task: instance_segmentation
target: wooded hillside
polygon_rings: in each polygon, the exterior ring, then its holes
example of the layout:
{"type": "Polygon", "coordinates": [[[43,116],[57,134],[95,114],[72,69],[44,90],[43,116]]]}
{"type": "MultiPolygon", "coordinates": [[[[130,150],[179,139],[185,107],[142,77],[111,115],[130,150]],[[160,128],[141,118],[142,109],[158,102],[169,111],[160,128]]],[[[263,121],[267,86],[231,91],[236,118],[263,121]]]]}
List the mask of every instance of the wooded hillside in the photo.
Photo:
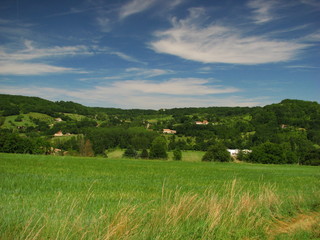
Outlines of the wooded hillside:
{"type": "Polygon", "coordinates": [[[11,152],[45,154],[52,153],[52,149],[58,149],[61,153],[65,152],[76,155],[106,155],[108,150],[116,148],[132,149],[138,153],[150,149],[153,141],[160,135],[164,137],[168,150],[172,151],[176,149],[183,150],[207,151],[213,145],[225,146],[230,149],[251,149],[252,154],[239,154],[240,160],[255,162],[272,163],[320,164],[320,107],[319,103],[299,100],[284,100],[279,103],[260,107],[218,107],[196,108],[183,108],[151,110],[132,109],[128,110],[113,108],[87,107],[77,103],[64,101],[54,102],[36,97],[32,97],[8,95],[0,95],[0,152],[11,152]],[[163,129],[175,130],[176,134],[163,134],[163,129]]]}

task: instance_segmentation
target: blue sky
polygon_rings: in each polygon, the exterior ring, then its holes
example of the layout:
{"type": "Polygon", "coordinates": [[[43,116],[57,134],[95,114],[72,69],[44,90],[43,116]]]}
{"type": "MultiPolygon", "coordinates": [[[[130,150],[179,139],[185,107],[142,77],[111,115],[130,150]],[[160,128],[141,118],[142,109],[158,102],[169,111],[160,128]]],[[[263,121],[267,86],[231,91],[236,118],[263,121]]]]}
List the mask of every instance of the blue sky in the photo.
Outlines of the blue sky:
{"type": "Polygon", "coordinates": [[[315,101],[320,102],[320,0],[227,0],[223,1],[213,0],[88,0],[53,1],[45,0],[2,0],[0,4],[0,93],[36,96],[55,101],[61,100],[77,102],[89,106],[153,109],[181,107],[232,106],[262,106],[288,98],[315,101]]]}

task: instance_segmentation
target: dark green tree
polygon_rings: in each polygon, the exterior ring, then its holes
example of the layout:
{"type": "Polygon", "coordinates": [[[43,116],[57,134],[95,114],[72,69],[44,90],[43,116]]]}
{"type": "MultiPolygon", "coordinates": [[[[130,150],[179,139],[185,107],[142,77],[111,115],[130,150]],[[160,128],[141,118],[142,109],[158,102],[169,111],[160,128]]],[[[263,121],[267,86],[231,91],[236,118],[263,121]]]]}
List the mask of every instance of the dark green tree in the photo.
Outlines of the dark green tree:
{"type": "Polygon", "coordinates": [[[180,149],[175,149],[173,152],[173,156],[174,160],[177,160],[178,161],[182,159],[182,153],[180,149]]]}
{"type": "Polygon", "coordinates": [[[130,147],[126,149],[123,155],[123,157],[134,158],[136,158],[138,154],[136,150],[132,147],[130,145],[130,147]]]}
{"type": "Polygon", "coordinates": [[[320,149],[317,149],[315,148],[313,149],[309,152],[308,153],[305,158],[304,162],[301,164],[307,165],[320,166],[320,149]]]}
{"type": "Polygon", "coordinates": [[[140,155],[140,157],[144,159],[148,159],[149,158],[149,154],[147,150],[148,149],[143,149],[140,155]]]}
{"type": "Polygon", "coordinates": [[[265,142],[267,143],[263,143],[258,146],[254,147],[251,154],[249,160],[252,162],[268,164],[281,164],[285,163],[285,153],[283,147],[279,144],[272,143],[270,142],[265,142]]]}
{"type": "Polygon", "coordinates": [[[220,143],[216,143],[208,148],[207,152],[205,154],[202,159],[202,161],[214,161],[223,162],[227,162],[231,161],[230,153],[228,152],[226,147],[222,144],[220,143]]]}
{"type": "Polygon", "coordinates": [[[159,159],[167,159],[167,143],[165,138],[161,136],[160,136],[156,138],[155,138],[152,143],[150,150],[149,156],[150,158],[159,159]]]}
{"type": "Polygon", "coordinates": [[[237,155],[237,159],[241,161],[247,161],[249,158],[250,153],[249,155],[249,153],[242,150],[241,149],[237,155]]]}

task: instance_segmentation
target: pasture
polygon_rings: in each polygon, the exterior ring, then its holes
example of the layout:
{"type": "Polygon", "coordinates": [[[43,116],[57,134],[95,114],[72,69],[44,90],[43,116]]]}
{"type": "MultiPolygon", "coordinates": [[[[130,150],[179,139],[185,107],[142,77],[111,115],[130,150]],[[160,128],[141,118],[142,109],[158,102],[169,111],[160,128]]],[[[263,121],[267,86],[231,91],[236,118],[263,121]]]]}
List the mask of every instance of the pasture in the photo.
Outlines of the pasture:
{"type": "Polygon", "coordinates": [[[320,167],[289,165],[271,165],[197,162],[191,161],[167,161],[112,158],[96,158],[62,157],[9,154],[0,154],[0,239],[316,239],[320,238],[319,214],[320,206],[320,167]]]}

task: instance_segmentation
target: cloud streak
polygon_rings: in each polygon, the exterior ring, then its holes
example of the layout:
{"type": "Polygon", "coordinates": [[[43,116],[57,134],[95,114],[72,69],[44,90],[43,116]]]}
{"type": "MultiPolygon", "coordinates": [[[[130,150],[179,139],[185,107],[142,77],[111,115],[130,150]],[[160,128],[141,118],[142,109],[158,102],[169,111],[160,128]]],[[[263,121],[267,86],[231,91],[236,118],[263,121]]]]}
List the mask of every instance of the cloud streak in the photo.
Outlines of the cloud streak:
{"type": "Polygon", "coordinates": [[[174,72],[174,71],[162,69],[153,69],[135,68],[130,68],[126,69],[126,71],[127,73],[133,75],[131,76],[141,77],[141,76],[145,78],[150,78],[163,75],[169,74],[173,74],[174,72]]]}
{"type": "Polygon", "coordinates": [[[276,2],[274,1],[254,0],[252,0],[248,2],[248,7],[253,9],[253,14],[252,18],[256,24],[263,24],[271,21],[274,20],[275,16],[274,16],[273,12],[275,5],[276,2]]]}
{"type": "Polygon", "coordinates": [[[292,41],[280,40],[275,39],[271,40],[266,36],[250,36],[243,31],[230,27],[217,24],[210,24],[203,27],[201,23],[204,16],[204,9],[195,8],[190,10],[190,14],[188,18],[180,20],[172,19],[172,28],[162,31],[155,32],[155,40],[150,43],[150,47],[156,52],[174,55],[184,59],[196,61],[204,63],[217,63],[240,64],[249,65],[290,61],[294,59],[301,50],[306,48],[310,45],[292,41]]]}
{"type": "Polygon", "coordinates": [[[0,74],[3,75],[40,75],[56,73],[84,73],[74,68],[68,68],[49,65],[45,64],[37,63],[25,63],[13,62],[9,63],[1,62],[0,60],[0,74]]]}
{"type": "Polygon", "coordinates": [[[33,42],[29,40],[24,40],[24,48],[20,50],[11,50],[0,48],[0,75],[38,75],[58,73],[84,73],[84,72],[74,68],[62,67],[58,66],[50,65],[46,63],[38,62],[33,62],[36,60],[50,58],[71,56],[82,55],[89,55],[93,54],[84,46],[67,46],[63,47],[43,48],[36,48],[33,46],[33,42]]]}
{"type": "Polygon", "coordinates": [[[23,43],[23,48],[13,49],[2,47],[0,47],[0,74],[5,75],[37,75],[53,73],[88,73],[86,72],[75,68],[61,67],[42,62],[44,60],[58,58],[74,57],[79,55],[86,56],[90,56],[96,54],[101,54],[114,55],[126,61],[143,64],[147,64],[119,51],[114,51],[106,47],[100,48],[97,46],[88,47],[83,45],[69,46],[56,46],[49,48],[37,48],[32,40],[25,40],[23,43]]]}
{"type": "Polygon", "coordinates": [[[122,6],[119,12],[119,18],[122,20],[134,14],[136,14],[144,11],[152,6],[156,3],[156,0],[133,0],[122,6]]]}
{"type": "Polygon", "coordinates": [[[1,86],[1,93],[37,96],[47,98],[54,100],[65,99],[69,99],[86,104],[106,106],[116,106],[124,108],[150,108],[154,109],[180,107],[203,106],[211,106],[216,104],[228,106],[241,106],[239,105],[251,106],[259,104],[255,101],[235,97],[225,96],[223,95],[238,92],[242,90],[233,87],[229,87],[209,85],[209,79],[204,79],[189,78],[185,79],[173,79],[163,82],[159,82],[143,80],[138,80],[116,81],[108,85],[99,85],[89,89],[75,89],[71,90],[63,89],[40,87],[39,86],[29,87],[14,88],[6,86],[1,86]]]}
{"type": "Polygon", "coordinates": [[[113,83],[113,88],[118,89],[122,91],[139,93],[148,94],[154,94],[177,95],[194,95],[192,96],[203,95],[218,94],[239,92],[240,90],[236,88],[230,87],[217,86],[207,85],[209,81],[205,79],[191,78],[176,78],[167,81],[161,82],[153,82],[145,80],[130,80],[119,82],[113,83]]]}
{"type": "Polygon", "coordinates": [[[82,45],[74,46],[70,46],[47,48],[36,48],[33,46],[33,42],[29,40],[25,40],[24,43],[24,49],[20,50],[13,51],[9,51],[9,52],[2,49],[0,49],[0,60],[3,61],[22,61],[38,59],[43,58],[62,57],[80,55],[90,55],[92,54],[87,47],[82,45]]]}

